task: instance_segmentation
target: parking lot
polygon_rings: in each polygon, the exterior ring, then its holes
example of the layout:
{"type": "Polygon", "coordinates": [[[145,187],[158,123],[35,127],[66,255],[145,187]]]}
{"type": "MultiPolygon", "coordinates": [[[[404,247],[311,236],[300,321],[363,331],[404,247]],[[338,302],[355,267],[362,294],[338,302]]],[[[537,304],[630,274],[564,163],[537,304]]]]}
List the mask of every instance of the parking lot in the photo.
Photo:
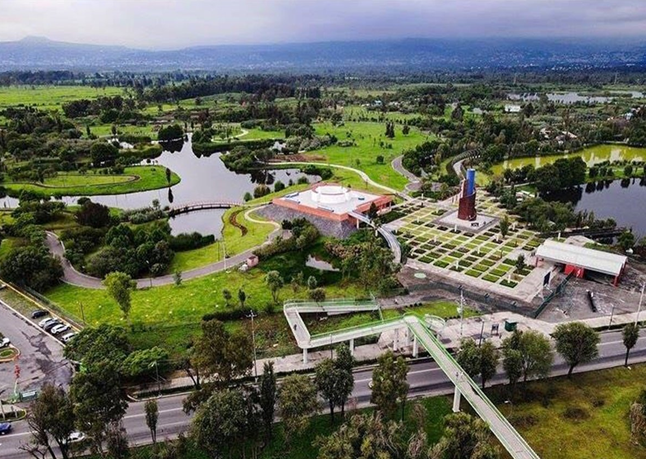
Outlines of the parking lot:
{"type": "Polygon", "coordinates": [[[17,364],[20,370],[20,375],[18,381],[18,391],[22,392],[37,389],[46,383],[67,386],[71,380],[72,372],[71,364],[63,356],[63,347],[61,343],[40,328],[33,322],[25,319],[8,307],[12,305],[6,296],[4,300],[0,300],[0,330],[20,352],[18,359],[13,362],[0,363],[0,391],[4,390],[3,398],[8,398],[13,391],[15,380],[15,369],[17,364]]]}

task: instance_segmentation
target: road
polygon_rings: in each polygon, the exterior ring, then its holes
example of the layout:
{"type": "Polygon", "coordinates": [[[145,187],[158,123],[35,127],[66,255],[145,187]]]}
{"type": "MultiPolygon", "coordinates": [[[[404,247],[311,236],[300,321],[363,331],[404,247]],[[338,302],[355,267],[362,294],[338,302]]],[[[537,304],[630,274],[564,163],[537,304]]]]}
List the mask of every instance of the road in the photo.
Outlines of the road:
{"type": "MultiPolygon", "coordinates": [[[[411,364],[408,376],[410,387],[409,398],[449,394],[453,392],[453,385],[433,361],[421,360],[411,364]]],[[[158,438],[173,438],[181,432],[187,432],[191,420],[182,410],[183,395],[173,395],[158,399],[160,413],[158,438]]],[[[601,334],[600,356],[592,362],[576,368],[575,373],[599,370],[623,365],[625,352],[620,331],[601,334]]],[[[145,424],[143,402],[133,402],[129,406],[124,422],[132,446],[150,443],[150,434],[145,424]]],[[[26,459],[30,457],[18,449],[21,443],[29,442],[30,436],[26,422],[14,423],[14,432],[4,437],[0,437],[0,458],[26,459]]],[[[368,368],[355,371],[355,386],[352,396],[361,408],[369,405],[371,392],[369,385],[372,375],[372,369],[368,368]]],[[[630,363],[639,363],[646,362],[646,337],[641,337],[631,353],[630,363]]],[[[557,356],[550,376],[559,376],[567,374],[567,365],[557,356]]],[[[499,373],[490,384],[501,384],[506,382],[505,374],[499,373]]]]}
{"type": "MultiPolygon", "coordinates": [[[[63,358],[63,347],[57,340],[38,328],[35,324],[26,320],[9,308],[5,303],[0,301],[0,331],[11,340],[13,346],[19,349],[21,353],[16,363],[20,366],[19,390],[23,391],[37,388],[46,383],[68,386],[72,373],[71,365],[63,358]]],[[[2,398],[8,398],[9,394],[13,392],[15,377],[14,373],[15,365],[11,363],[2,363],[0,367],[0,390],[6,390],[2,398]]]]}
{"type": "MultiPolygon", "coordinates": [[[[84,288],[93,289],[104,289],[105,287],[101,279],[84,274],[76,270],[68,260],[64,257],[65,249],[63,244],[56,234],[47,231],[46,236],[46,243],[49,250],[52,254],[60,258],[63,269],[63,276],[62,280],[66,283],[84,288]]],[[[256,246],[236,255],[231,256],[225,260],[212,263],[194,269],[188,270],[182,273],[182,279],[187,280],[204,276],[223,271],[237,265],[241,264],[248,259],[259,246],[256,246]]],[[[173,284],[175,281],[173,274],[170,274],[153,278],[144,278],[136,279],[137,284],[137,288],[159,287],[160,286],[173,284]]],[[[247,211],[245,217],[254,223],[263,224],[273,224],[276,228],[268,237],[266,243],[271,241],[282,232],[279,225],[272,222],[262,221],[254,219],[248,214],[263,207],[256,207],[247,211]]]]}

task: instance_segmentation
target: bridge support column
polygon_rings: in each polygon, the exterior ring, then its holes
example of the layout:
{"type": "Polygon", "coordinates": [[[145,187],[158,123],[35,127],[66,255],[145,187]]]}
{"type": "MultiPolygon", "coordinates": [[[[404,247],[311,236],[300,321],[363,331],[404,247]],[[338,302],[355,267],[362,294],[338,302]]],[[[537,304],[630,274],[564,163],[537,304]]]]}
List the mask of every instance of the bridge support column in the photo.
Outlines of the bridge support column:
{"type": "Polygon", "coordinates": [[[308,362],[308,351],[305,347],[303,350],[303,364],[307,364],[308,362]]]}
{"type": "Polygon", "coordinates": [[[399,348],[399,329],[396,329],[394,333],[393,351],[397,351],[399,348]]]}
{"type": "Polygon", "coordinates": [[[413,339],[413,357],[416,358],[418,357],[418,341],[416,336],[414,334],[413,339]]]}
{"type": "Polygon", "coordinates": [[[349,342],[349,348],[351,355],[354,355],[354,349],[355,351],[354,344],[354,339],[351,339],[349,342]]]}
{"type": "Polygon", "coordinates": [[[452,411],[455,413],[460,412],[460,408],[461,394],[457,386],[455,386],[454,390],[454,394],[452,411]]]}

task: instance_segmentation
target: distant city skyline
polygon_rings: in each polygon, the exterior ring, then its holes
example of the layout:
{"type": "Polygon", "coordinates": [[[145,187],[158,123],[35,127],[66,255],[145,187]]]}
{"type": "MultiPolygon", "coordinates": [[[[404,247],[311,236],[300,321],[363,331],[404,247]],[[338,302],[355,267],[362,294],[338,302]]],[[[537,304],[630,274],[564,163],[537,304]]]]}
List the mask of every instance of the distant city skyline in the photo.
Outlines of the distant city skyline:
{"type": "Polygon", "coordinates": [[[646,2],[642,0],[355,0],[237,0],[233,2],[198,0],[0,0],[0,41],[20,40],[26,36],[42,36],[53,40],[81,43],[115,45],[149,49],[175,49],[189,46],[231,44],[246,44],[393,39],[410,37],[429,38],[478,38],[482,37],[547,38],[569,37],[586,39],[593,38],[627,39],[646,38],[646,2]]]}

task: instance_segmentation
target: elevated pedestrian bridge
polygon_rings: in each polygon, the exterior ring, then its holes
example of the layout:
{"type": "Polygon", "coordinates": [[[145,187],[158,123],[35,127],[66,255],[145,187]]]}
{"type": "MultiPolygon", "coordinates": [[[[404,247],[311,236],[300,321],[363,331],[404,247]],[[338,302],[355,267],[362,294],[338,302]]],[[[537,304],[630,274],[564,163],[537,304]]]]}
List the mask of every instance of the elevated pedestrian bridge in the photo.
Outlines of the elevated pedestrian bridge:
{"type": "Polygon", "coordinates": [[[460,411],[460,400],[462,396],[466,399],[480,417],[487,422],[492,432],[514,459],[538,459],[539,457],[490,400],[473,380],[460,366],[435,335],[444,325],[444,320],[438,317],[430,316],[421,317],[411,313],[393,319],[377,321],[362,325],[314,335],[310,335],[300,313],[337,314],[378,311],[379,307],[375,301],[356,301],[349,299],[340,299],[327,302],[315,303],[307,301],[289,301],[284,304],[283,311],[299,347],[303,350],[303,361],[307,364],[307,353],[309,349],[345,342],[349,342],[351,351],[353,351],[355,339],[396,330],[394,348],[398,347],[399,330],[406,333],[404,339],[413,341],[413,356],[417,356],[420,343],[455,386],[453,412],[460,411]]]}
{"type": "Polygon", "coordinates": [[[367,224],[372,227],[376,229],[379,234],[385,239],[389,247],[393,253],[394,258],[396,263],[401,263],[402,255],[401,246],[399,242],[395,236],[388,230],[381,226],[376,226],[372,220],[365,215],[361,214],[357,212],[352,211],[348,213],[348,214],[357,220],[367,224]]]}

